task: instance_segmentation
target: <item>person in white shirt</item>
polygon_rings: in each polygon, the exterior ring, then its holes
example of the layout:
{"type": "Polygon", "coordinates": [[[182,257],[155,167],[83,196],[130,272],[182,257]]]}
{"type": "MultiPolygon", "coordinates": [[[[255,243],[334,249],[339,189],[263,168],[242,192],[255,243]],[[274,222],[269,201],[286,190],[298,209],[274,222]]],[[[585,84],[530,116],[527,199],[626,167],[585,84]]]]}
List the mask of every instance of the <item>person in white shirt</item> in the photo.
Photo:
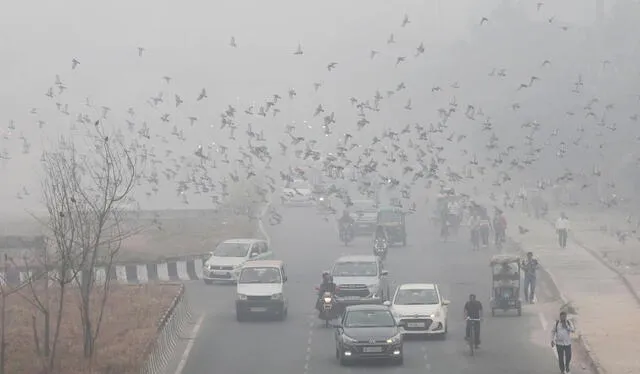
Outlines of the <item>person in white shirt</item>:
{"type": "Polygon", "coordinates": [[[570,227],[570,223],[565,213],[561,213],[561,215],[556,222],[555,227],[556,231],[558,235],[559,244],[561,248],[566,248],[568,233],[570,227]]]}
{"type": "Polygon", "coordinates": [[[567,313],[563,310],[560,314],[560,319],[556,321],[554,326],[551,331],[551,346],[556,348],[560,370],[561,374],[570,374],[570,363],[572,355],[571,342],[571,334],[576,331],[572,322],[567,319],[567,313]]]}

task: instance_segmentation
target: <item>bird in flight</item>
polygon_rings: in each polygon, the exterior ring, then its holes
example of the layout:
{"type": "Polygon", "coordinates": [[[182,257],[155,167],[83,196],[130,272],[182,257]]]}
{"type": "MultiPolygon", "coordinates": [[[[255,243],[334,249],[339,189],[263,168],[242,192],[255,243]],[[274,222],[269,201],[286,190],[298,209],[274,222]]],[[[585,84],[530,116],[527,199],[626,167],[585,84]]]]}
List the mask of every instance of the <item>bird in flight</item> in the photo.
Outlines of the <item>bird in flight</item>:
{"type": "Polygon", "coordinates": [[[410,22],[409,18],[407,14],[405,14],[404,17],[403,21],[401,26],[404,27],[408,24],[410,23],[410,22]]]}
{"type": "Polygon", "coordinates": [[[328,71],[332,71],[337,65],[337,62],[331,62],[331,63],[327,65],[327,69],[328,71]]]}
{"type": "Polygon", "coordinates": [[[230,40],[230,41],[229,45],[234,48],[237,48],[237,44],[234,36],[232,36],[230,40]]]}
{"type": "Polygon", "coordinates": [[[138,53],[139,57],[142,57],[143,54],[145,50],[146,49],[142,47],[138,47],[138,53]]]}
{"type": "Polygon", "coordinates": [[[199,95],[197,99],[197,101],[199,101],[203,99],[208,97],[206,91],[206,90],[207,89],[203,88],[199,95]]]}
{"type": "Polygon", "coordinates": [[[480,20],[480,25],[482,25],[489,21],[487,17],[482,17],[481,22],[480,20]]]}
{"type": "Polygon", "coordinates": [[[296,50],[293,54],[296,55],[302,55],[303,53],[302,47],[300,43],[299,42],[296,50]]]}
{"type": "Polygon", "coordinates": [[[72,60],[72,69],[74,69],[81,63],[75,58],[73,59],[72,60]]]}

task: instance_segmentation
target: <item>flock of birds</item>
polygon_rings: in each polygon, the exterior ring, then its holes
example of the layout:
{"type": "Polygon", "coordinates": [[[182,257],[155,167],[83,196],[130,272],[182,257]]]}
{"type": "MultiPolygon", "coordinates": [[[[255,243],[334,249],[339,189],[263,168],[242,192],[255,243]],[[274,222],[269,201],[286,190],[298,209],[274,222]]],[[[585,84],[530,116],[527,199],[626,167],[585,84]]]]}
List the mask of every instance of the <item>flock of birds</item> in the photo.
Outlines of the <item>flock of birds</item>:
{"type": "MultiPolygon", "coordinates": [[[[615,105],[584,94],[582,89],[588,77],[578,74],[574,84],[566,89],[584,104],[582,113],[567,110],[566,116],[583,116],[582,125],[567,137],[573,140],[559,140],[559,134],[572,132],[564,128],[550,129],[548,124],[528,120],[520,125],[521,140],[512,141],[501,138],[501,131],[479,103],[464,102],[464,81],[426,88],[433,97],[448,97],[448,104],[438,109],[431,121],[400,124],[382,129],[371,137],[362,135],[382,127],[374,117],[382,110],[402,111],[404,115],[420,107],[410,98],[400,98],[409,85],[422,83],[400,81],[394,86],[372,92],[369,97],[347,98],[358,120],[346,124],[334,110],[319,102],[311,114],[313,124],[285,124],[282,132],[277,132],[277,126],[267,128],[253,124],[259,117],[278,124],[280,113],[296,101],[297,92],[295,88],[281,90],[262,102],[245,107],[228,105],[210,131],[212,138],[185,155],[173,146],[159,151],[161,144],[187,141],[185,129],[176,125],[175,115],[184,103],[206,101],[208,97],[206,86],[195,92],[179,93],[173,91],[171,76],[158,77],[163,86],[158,94],[148,99],[147,104],[158,114],[157,118],[141,118],[134,107],[126,109],[126,128],[117,129],[115,136],[124,139],[127,130],[140,161],[147,166],[141,172],[138,189],[150,197],[158,193],[162,185],[169,183],[176,186],[176,193],[184,204],[189,204],[189,196],[200,195],[225,198],[232,193],[233,185],[251,185],[258,200],[265,201],[280,193],[282,182],[310,178],[307,169],[299,166],[313,164],[347,184],[354,183],[362,195],[373,196],[380,187],[398,195],[413,209],[420,205],[416,196],[426,191],[438,194],[438,188],[446,186],[477,193],[484,192],[494,201],[503,200],[505,205],[513,207],[518,198],[517,193],[530,170],[547,154],[560,159],[581,147],[602,152],[608,134],[617,131],[617,124],[608,120],[608,115],[616,109],[615,105]],[[600,146],[583,143],[584,135],[590,131],[603,140],[600,146]],[[327,139],[338,139],[337,144],[327,144],[327,139]],[[160,131],[171,127],[170,134],[160,131]]],[[[55,76],[53,83],[44,93],[62,116],[77,117],[72,122],[72,131],[108,119],[111,112],[119,109],[96,105],[87,98],[84,109],[75,112],[65,100],[67,86],[64,76],[84,67],[80,58],[72,58],[69,72],[55,76]]],[[[592,188],[603,175],[599,167],[594,165],[593,170],[576,172],[569,170],[537,179],[532,187],[543,190],[562,185],[579,183],[581,190],[592,188]]],[[[545,84],[545,70],[554,68],[553,60],[541,56],[539,69],[523,82],[513,81],[513,94],[545,84]]],[[[406,64],[423,64],[427,48],[422,43],[394,57],[397,72],[406,64]]],[[[406,14],[382,45],[389,47],[402,37],[402,30],[411,27],[412,19],[406,14]]],[[[509,68],[497,67],[485,73],[492,79],[509,80],[509,68]]],[[[191,127],[198,126],[208,127],[212,121],[187,113],[185,117],[191,127]]],[[[362,54],[372,63],[381,56],[390,56],[383,47],[362,54]]],[[[21,125],[11,121],[4,135],[4,141],[13,140],[21,125]]],[[[301,43],[291,50],[292,65],[306,54],[301,43]]],[[[630,216],[623,237],[633,233],[638,226],[637,218],[630,216]]],[[[569,29],[551,17],[546,23],[561,33],[569,29]]],[[[309,92],[316,93],[324,88],[321,81],[307,82],[309,92]]],[[[328,61],[325,66],[328,73],[341,68],[340,61],[328,61]]],[[[491,19],[482,16],[477,27],[492,28],[491,19]]],[[[272,223],[277,224],[283,219],[276,209],[271,209],[272,223]]],[[[21,136],[23,154],[31,151],[30,141],[21,136]]],[[[334,194],[345,202],[351,198],[340,188],[334,194]]],[[[516,113],[527,104],[514,102],[509,109],[516,113]]],[[[146,59],[146,48],[137,47],[137,58],[146,59]]],[[[233,35],[228,48],[243,48],[233,35]]],[[[10,163],[12,157],[5,148],[0,157],[10,163]]],[[[24,199],[29,193],[26,185],[16,196],[24,199]]],[[[608,185],[617,199],[614,182],[609,180],[608,185]]],[[[629,123],[637,121],[639,114],[631,113],[629,123]]],[[[541,13],[544,4],[538,1],[534,6],[541,13]]],[[[603,197],[603,203],[611,205],[614,199],[603,197]]],[[[613,62],[602,61],[603,69],[613,62]]],[[[41,128],[46,123],[40,120],[36,123],[41,128]]]]}

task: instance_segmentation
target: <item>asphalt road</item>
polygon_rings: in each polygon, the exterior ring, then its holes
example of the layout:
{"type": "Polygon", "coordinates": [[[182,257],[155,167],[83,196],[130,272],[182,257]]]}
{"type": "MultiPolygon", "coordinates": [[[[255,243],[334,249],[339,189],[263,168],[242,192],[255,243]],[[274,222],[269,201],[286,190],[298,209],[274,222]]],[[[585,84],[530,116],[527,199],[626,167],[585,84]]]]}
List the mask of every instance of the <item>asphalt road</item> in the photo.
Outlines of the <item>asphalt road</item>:
{"type": "MultiPolygon", "coordinates": [[[[556,360],[549,346],[549,329],[559,307],[545,284],[539,284],[538,303],[526,306],[520,318],[514,312],[509,315],[492,317],[486,312],[482,328],[483,345],[474,357],[470,357],[463,336],[462,308],[470,293],[476,293],[486,308],[490,291],[490,270],[488,264],[492,251],[470,252],[466,235],[461,235],[459,239],[444,243],[439,240],[436,232],[427,222],[426,216],[414,215],[407,219],[408,247],[391,247],[386,266],[393,285],[410,282],[438,282],[447,300],[451,300],[449,312],[449,335],[445,341],[420,339],[405,342],[405,364],[401,367],[372,365],[341,367],[335,358],[334,331],[321,325],[314,311],[315,294],[314,287],[319,283],[321,272],[329,268],[335,258],[343,254],[370,254],[371,238],[360,238],[346,248],[339,242],[333,218],[328,223],[311,208],[291,208],[283,211],[283,224],[268,228],[277,258],[284,260],[288,268],[289,315],[286,321],[261,321],[238,323],[234,316],[235,287],[220,285],[206,286],[199,282],[188,285],[189,296],[195,309],[205,315],[182,374],[218,373],[223,374],[328,374],[378,372],[401,374],[427,373],[442,374],[518,374],[545,374],[558,372],[556,360]]],[[[577,363],[574,367],[573,373],[585,372],[577,363]]]]}

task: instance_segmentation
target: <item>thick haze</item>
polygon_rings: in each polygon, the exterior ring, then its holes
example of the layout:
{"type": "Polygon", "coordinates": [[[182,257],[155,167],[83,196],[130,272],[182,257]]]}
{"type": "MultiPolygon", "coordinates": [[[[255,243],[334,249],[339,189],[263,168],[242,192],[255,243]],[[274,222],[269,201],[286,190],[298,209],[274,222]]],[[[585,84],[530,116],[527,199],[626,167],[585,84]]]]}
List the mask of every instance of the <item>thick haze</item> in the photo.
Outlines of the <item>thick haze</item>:
{"type": "MultiPolygon", "coordinates": [[[[160,175],[159,193],[146,196],[151,189],[144,181],[135,192],[141,208],[173,208],[185,206],[176,191],[180,181],[188,183],[194,178],[191,165],[201,164],[193,152],[202,144],[218,167],[209,175],[221,178],[238,169],[239,146],[248,147],[247,124],[256,132],[264,131],[274,171],[286,168],[293,157],[280,157],[279,140],[289,144],[291,138],[284,133],[286,125],[297,125],[295,135],[317,140],[316,151],[333,152],[346,131],[354,135],[354,141],[366,146],[386,128],[399,132],[409,123],[427,127],[443,120],[437,112],[455,99],[457,110],[446,123],[443,134],[432,136],[433,145],[442,145],[447,166],[459,171],[476,154],[482,164],[511,145],[517,150],[505,157],[504,171],[512,159],[525,160],[532,147],[544,148],[534,166],[512,176],[521,183],[560,176],[566,168],[588,174],[594,166],[616,165],[605,170],[607,182],[629,171],[637,156],[637,124],[631,119],[638,107],[639,59],[637,20],[629,10],[616,10],[612,1],[606,1],[605,24],[595,24],[595,1],[548,1],[537,11],[535,1],[390,1],[374,0],[342,1],[236,1],[127,2],[118,0],[102,3],[79,1],[17,1],[0,12],[0,73],[3,83],[0,87],[0,143],[1,169],[0,200],[3,210],[13,214],[41,208],[39,186],[42,173],[39,161],[43,149],[55,149],[58,135],[71,135],[80,142],[86,125],[76,121],[79,114],[99,119],[103,105],[110,108],[105,124],[139,146],[149,159],[143,170],[147,177],[155,171],[160,175]],[[372,102],[377,89],[384,96],[377,111],[366,114],[370,124],[358,133],[356,123],[359,118],[348,98],[372,102]],[[229,139],[229,131],[220,129],[220,114],[230,105],[237,107],[235,140],[229,139]],[[271,111],[265,117],[243,113],[253,103],[255,112],[277,93],[281,96],[276,117],[271,111]],[[541,124],[531,147],[524,142],[531,129],[520,126],[532,120],[541,124]],[[323,116],[335,112],[336,121],[329,136],[323,135],[323,116]],[[468,104],[486,114],[471,120],[464,116],[468,104]],[[228,146],[231,164],[222,164],[218,146],[228,146]],[[485,146],[493,132],[499,137],[498,149],[487,150],[485,146]],[[167,181],[161,173],[167,168],[178,170],[175,178],[167,181]],[[601,99],[591,106],[595,116],[585,116],[585,108],[594,97],[601,99]],[[506,77],[489,77],[491,70],[506,68],[506,77]],[[162,91],[163,102],[155,107],[148,102],[162,91]],[[561,160],[556,155],[562,141],[569,145],[561,160]],[[530,87],[516,91],[533,76],[541,78],[530,87]],[[584,82],[579,93],[571,92],[580,75],[584,82]],[[67,89],[61,93],[54,83],[57,74],[67,89]],[[445,140],[451,134],[468,136],[460,142],[445,140]],[[316,117],[312,116],[319,103],[327,111],[316,117]],[[147,123],[150,140],[138,135],[147,123]],[[419,43],[424,43],[425,53],[415,58],[419,43]],[[387,97],[403,81],[407,88],[387,97]],[[195,101],[204,87],[209,98],[195,101]],[[493,129],[481,131],[489,116],[493,129]],[[293,56],[299,42],[305,55],[293,56]],[[406,56],[406,62],[395,66],[398,56],[406,56]],[[75,70],[70,67],[73,58],[81,61],[75,70]],[[298,93],[292,100],[286,92],[292,88],[298,93]],[[68,104],[68,116],[56,108],[68,104]],[[185,101],[176,109],[175,94],[185,101]],[[406,13],[412,22],[400,27],[406,13]],[[339,63],[333,71],[326,70],[330,62],[339,63]],[[373,60],[369,57],[372,49],[381,52],[373,60]],[[402,109],[411,98],[413,110],[402,109]],[[392,32],[397,43],[386,43],[392,32]],[[44,96],[51,86],[55,97],[44,96]],[[138,54],[138,46],[146,48],[141,58],[138,54]],[[238,48],[229,46],[232,35],[238,48]],[[171,132],[183,132],[182,140],[171,132]],[[192,126],[188,117],[198,117],[192,126]],[[482,16],[490,20],[480,26],[482,16]],[[314,82],[323,85],[315,92],[314,82]],[[126,112],[133,107],[135,118],[126,112]],[[168,123],[160,118],[169,113],[168,123]]],[[[191,206],[202,206],[211,199],[194,193],[192,187],[184,193],[191,206]]],[[[403,166],[389,166],[398,178],[403,166]]],[[[638,188],[632,180],[622,193],[638,188]]],[[[409,150],[412,165],[418,162],[409,150]]],[[[418,135],[406,137],[418,142],[418,135]]]]}

